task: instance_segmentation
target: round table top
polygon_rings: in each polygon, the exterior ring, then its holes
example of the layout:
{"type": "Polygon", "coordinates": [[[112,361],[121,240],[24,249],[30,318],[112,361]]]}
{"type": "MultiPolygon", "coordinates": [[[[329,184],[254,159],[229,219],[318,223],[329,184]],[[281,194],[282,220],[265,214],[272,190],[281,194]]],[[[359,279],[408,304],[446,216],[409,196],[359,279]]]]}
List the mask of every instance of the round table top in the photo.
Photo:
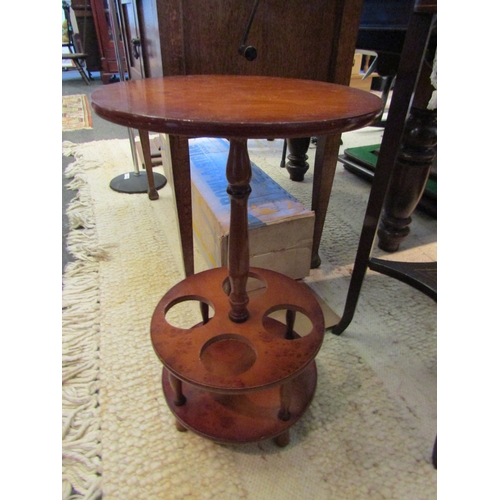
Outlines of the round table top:
{"type": "Polygon", "coordinates": [[[182,136],[205,137],[275,138],[317,136],[358,129],[371,123],[382,112],[382,101],[373,94],[345,86],[317,81],[272,77],[229,75],[188,75],[127,81],[104,86],[91,93],[91,104],[96,113],[104,119],[131,128],[182,136]]]}

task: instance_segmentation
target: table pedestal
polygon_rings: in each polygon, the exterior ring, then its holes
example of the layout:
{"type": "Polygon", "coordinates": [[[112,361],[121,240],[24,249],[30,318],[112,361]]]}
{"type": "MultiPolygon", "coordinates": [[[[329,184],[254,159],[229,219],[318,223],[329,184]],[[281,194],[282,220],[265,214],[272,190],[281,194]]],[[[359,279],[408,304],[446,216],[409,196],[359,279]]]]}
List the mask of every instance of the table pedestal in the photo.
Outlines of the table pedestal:
{"type": "Polygon", "coordinates": [[[217,268],[189,276],[171,289],[157,305],[151,323],[152,344],[163,365],[163,389],[168,405],[176,417],[178,430],[190,429],[203,436],[224,443],[245,443],[274,438],[279,446],[285,446],[289,440],[288,430],[305,412],[313,397],[317,378],[314,358],[319,350],[324,336],[324,320],[322,310],[313,294],[304,284],[270,270],[249,267],[248,219],[247,204],[250,191],[251,169],[246,139],[231,139],[226,171],[230,204],[229,268],[217,268]],[[166,316],[171,308],[187,300],[199,301],[202,321],[187,328],[180,328],[169,323],[166,316]],[[295,319],[298,311],[310,320],[310,331],[299,335],[295,328],[295,319]],[[259,284],[257,293],[250,298],[246,288],[249,276],[259,284]],[[270,316],[280,310],[285,311],[285,323],[278,321],[270,316]],[[213,316],[208,315],[211,307],[213,316]]]}

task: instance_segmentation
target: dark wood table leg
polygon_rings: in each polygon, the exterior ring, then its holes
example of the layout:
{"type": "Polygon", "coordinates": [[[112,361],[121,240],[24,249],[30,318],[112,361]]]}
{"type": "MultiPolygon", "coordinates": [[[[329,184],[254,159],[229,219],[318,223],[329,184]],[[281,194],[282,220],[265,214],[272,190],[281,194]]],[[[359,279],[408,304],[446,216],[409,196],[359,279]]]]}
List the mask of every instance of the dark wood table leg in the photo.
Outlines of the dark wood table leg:
{"type": "Polygon", "coordinates": [[[308,157],[307,153],[311,138],[307,137],[308,138],[298,138],[286,139],[287,146],[289,151],[288,157],[288,162],[286,162],[286,168],[289,174],[291,180],[300,182],[304,180],[304,176],[309,168],[309,164],[307,162],[308,157]]]}
{"type": "Polygon", "coordinates": [[[289,444],[290,440],[290,433],[288,428],[287,430],[275,438],[274,440],[277,446],[281,447],[285,447],[289,444]]]}
{"type": "Polygon", "coordinates": [[[419,109],[413,106],[407,119],[402,140],[384,207],[378,231],[378,247],[387,252],[395,252],[410,232],[411,216],[416,208],[424,192],[432,164],[436,154],[437,146],[437,114],[435,110],[419,109]]]}
{"type": "Polygon", "coordinates": [[[188,137],[175,136],[171,135],[169,137],[172,165],[172,177],[171,181],[179,226],[181,244],[183,257],[184,267],[186,277],[194,274],[194,246],[192,224],[192,201],[189,150],[188,137]]]}
{"type": "Polygon", "coordinates": [[[337,165],[338,153],[341,142],[341,133],[328,136],[318,137],[314,166],[312,201],[311,208],[315,213],[315,220],[313,238],[311,262],[311,268],[316,268],[320,266],[321,262],[319,255],[319,248],[330,196],[337,165]]]}
{"type": "Polygon", "coordinates": [[[143,151],[146,174],[147,174],[148,188],[148,196],[150,200],[156,200],[160,197],[156,189],[155,185],[152,162],[151,155],[151,147],[149,139],[149,132],[146,130],[138,130],[142,149],[143,151]]]}
{"type": "MultiPolygon", "coordinates": [[[[406,238],[410,231],[411,217],[423,195],[430,171],[437,152],[437,111],[426,109],[434,89],[431,83],[432,61],[427,61],[424,57],[418,78],[412,103],[404,127],[383,209],[378,231],[378,246],[383,250],[389,252],[397,251],[401,242],[406,238]]],[[[378,169],[381,160],[379,155],[378,169]]]]}

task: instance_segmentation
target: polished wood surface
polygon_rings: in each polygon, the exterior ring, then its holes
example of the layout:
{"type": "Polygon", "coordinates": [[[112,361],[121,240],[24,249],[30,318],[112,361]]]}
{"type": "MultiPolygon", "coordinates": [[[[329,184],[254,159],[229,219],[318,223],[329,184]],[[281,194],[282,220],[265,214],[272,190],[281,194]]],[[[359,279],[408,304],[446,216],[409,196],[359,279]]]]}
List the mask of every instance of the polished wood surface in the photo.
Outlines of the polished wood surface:
{"type": "Polygon", "coordinates": [[[92,109],[101,117],[124,126],[168,134],[201,137],[222,137],[267,138],[300,137],[311,135],[326,135],[360,128],[372,122],[381,112],[381,102],[379,98],[369,93],[343,86],[324,82],[270,77],[226,75],[190,75],[176,77],[154,78],[118,83],[110,87],[101,87],[91,94],[92,109]]]}
{"type": "Polygon", "coordinates": [[[324,323],[322,310],[311,290],[303,283],[269,270],[251,267],[250,276],[262,283],[263,287],[257,296],[253,294],[249,304],[249,318],[243,323],[228,322],[228,314],[232,310],[223,284],[228,278],[228,268],[216,268],[192,275],[170,289],[158,303],[151,320],[151,338],[155,351],[169,372],[182,381],[198,387],[224,394],[236,394],[242,391],[249,392],[278,386],[291,380],[309,365],[320,349],[324,334],[324,323]],[[166,316],[170,309],[187,300],[195,300],[209,305],[215,314],[205,323],[201,321],[188,328],[181,328],[169,322],[166,316]],[[287,325],[273,320],[271,313],[278,310],[301,311],[311,322],[310,331],[300,337],[295,331],[296,327],[291,324],[292,335],[287,335],[287,325]]]}
{"type": "Polygon", "coordinates": [[[101,117],[124,126],[169,134],[174,172],[173,188],[176,193],[176,204],[185,271],[187,276],[194,272],[192,224],[190,188],[189,155],[187,146],[180,147],[180,137],[199,136],[260,138],[320,136],[315,155],[315,167],[311,208],[316,212],[311,267],[318,267],[320,263],[318,252],[336,166],[341,132],[365,126],[375,119],[381,111],[382,102],[378,97],[362,91],[338,85],[315,81],[255,76],[192,75],[188,76],[157,78],[117,83],[97,90],[91,96],[92,107],[101,117]]]}

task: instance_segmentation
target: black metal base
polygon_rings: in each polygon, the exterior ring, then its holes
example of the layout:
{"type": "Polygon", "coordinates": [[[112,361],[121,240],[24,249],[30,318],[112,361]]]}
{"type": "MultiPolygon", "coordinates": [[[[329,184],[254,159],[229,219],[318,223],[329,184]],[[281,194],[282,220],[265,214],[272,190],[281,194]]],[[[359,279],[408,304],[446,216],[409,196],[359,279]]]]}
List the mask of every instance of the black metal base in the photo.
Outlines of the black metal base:
{"type": "MultiPolygon", "coordinates": [[[[145,171],[140,171],[139,173],[131,172],[120,175],[111,180],[110,185],[111,189],[118,192],[131,194],[140,193],[147,193],[149,190],[147,175],[145,171]]],[[[156,189],[160,189],[166,185],[167,179],[161,174],[155,172],[153,173],[154,181],[154,185],[156,189]]]]}

